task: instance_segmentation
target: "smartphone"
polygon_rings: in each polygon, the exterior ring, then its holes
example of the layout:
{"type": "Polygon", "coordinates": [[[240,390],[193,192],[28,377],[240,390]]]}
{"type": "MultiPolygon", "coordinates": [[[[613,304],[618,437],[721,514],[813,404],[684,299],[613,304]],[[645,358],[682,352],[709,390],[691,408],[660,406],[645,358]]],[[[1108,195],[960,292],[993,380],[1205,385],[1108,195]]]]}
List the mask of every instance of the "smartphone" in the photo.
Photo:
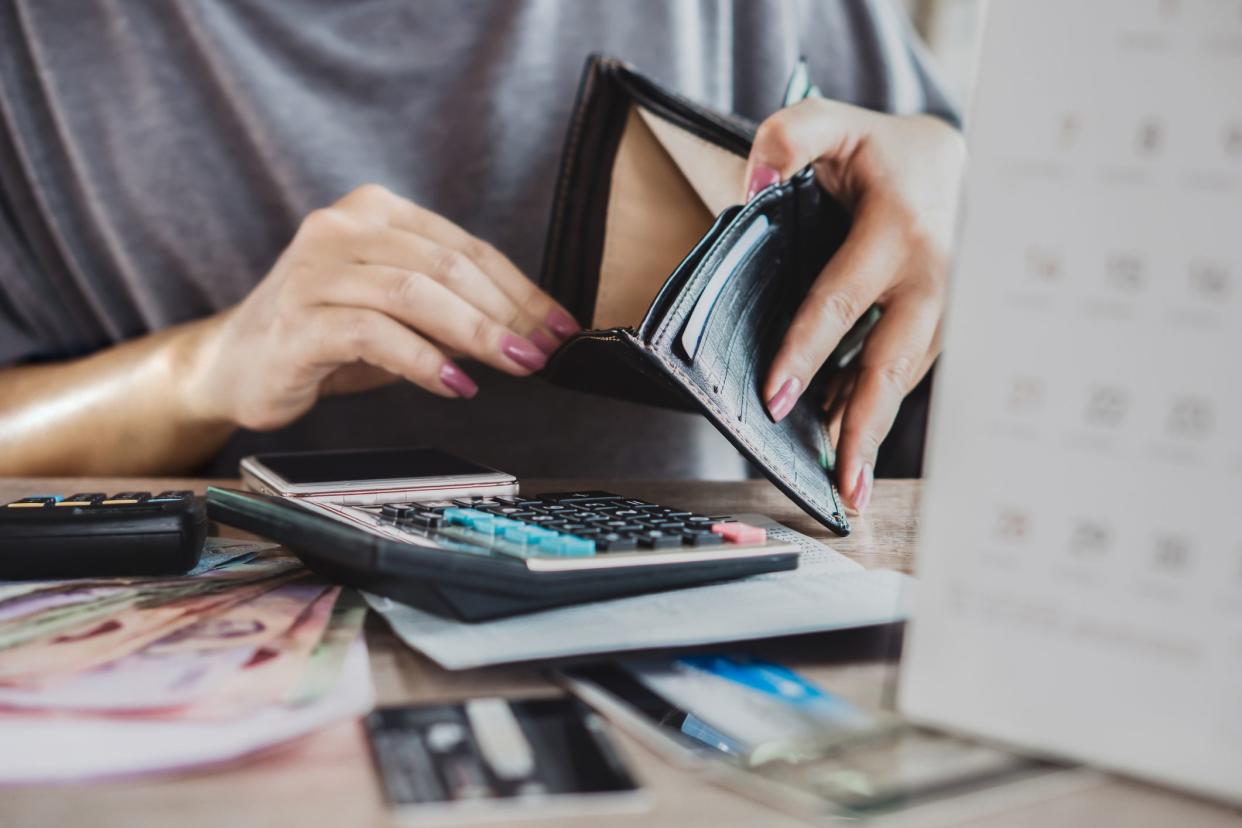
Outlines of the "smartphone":
{"type": "Polygon", "coordinates": [[[518,493],[518,483],[514,476],[436,449],[403,447],[399,448],[264,453],[245,457],[240,464],[241,475],[247,487],[259,493],[285,497],[312,499],[324,503],[361,506],[404,501],[477,496],[510,496],[518,493]]]}

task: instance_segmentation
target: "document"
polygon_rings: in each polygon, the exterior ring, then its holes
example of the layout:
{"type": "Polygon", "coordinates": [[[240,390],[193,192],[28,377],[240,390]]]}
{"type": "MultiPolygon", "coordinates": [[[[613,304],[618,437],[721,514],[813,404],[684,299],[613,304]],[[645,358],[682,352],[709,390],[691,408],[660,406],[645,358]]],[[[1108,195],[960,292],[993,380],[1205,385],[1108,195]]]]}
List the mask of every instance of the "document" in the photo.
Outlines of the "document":
{"type": "Polygon", "coordinates": [[[900,707],[913,717],[1242,802],[1242,543],[1237,522],[1242,486],[1242,88],[1242,5],[1231,0],[1160,2],[1047,0],[991,4],[985,26],[974,109],[967,119],[970,166],[942,360],[936,384],[915,602],[900,689],[900,707]]]}
{"type": "Polygon", "coordinates": [[[798,569],[725,583],[584,604],[480,623],[461,623],[369,594],[367,600],[404,642],[451,671],[488,665],[590,654],[717,643],[883,624],[904,620],[910,578],[896,571],[864,570],[859,564],[813,539],[757,515],[737,515],[743,522],[766,527],[770,537],[796,544],[804,551],[798,569]]]}

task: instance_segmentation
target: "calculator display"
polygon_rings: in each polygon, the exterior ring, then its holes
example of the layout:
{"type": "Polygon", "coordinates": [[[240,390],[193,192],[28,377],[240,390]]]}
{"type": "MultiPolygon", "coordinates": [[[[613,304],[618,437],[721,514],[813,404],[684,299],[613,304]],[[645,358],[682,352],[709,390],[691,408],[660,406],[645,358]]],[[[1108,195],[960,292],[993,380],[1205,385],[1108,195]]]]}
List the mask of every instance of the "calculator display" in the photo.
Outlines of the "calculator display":
{"type": "Polygon", "coordinates": [[[257,455],[255,459],[286,482],[293,485],[337,483],[373,480],[387,480],[489,475],[496,474],[495,470],[434,449],[408,448],[307,452],[271,453],[257,455]]]}

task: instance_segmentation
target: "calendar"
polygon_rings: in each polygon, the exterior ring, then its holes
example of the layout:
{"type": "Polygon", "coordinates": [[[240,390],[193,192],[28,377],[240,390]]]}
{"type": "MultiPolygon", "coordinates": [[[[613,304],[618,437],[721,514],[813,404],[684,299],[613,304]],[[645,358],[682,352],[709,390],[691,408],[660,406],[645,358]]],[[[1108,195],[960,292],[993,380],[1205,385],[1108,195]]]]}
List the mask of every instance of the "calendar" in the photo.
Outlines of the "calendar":
{"type": "Polygon", "coordinates": [[[915,607],[901,677],[900,708],[912,718],[1242,802],[1242,0],[995,0],[986,15],[974,105],[968,120],[969,163],[942,357],[934,394],[915,607]]]}

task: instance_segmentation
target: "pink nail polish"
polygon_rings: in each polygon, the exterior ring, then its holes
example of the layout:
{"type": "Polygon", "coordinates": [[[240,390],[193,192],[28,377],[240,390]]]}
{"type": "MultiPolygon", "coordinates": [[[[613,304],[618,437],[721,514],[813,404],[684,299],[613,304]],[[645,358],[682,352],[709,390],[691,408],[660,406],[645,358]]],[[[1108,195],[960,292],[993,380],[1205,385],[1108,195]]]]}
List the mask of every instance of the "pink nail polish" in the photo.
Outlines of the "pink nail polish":
{"type": "Polygon", "coordinates": [[[512,334],[506,334],[501,341],[501,351],[509,358],[520,365],[532,371],[537,371],[543,368],[547,360],[546,356],[530,341],[512,334]]]}
{"type": "Polygon", "coordinates": [[[779,422],[791,411],[801,392],[802,388],[801,382],[796,377],[790,377],[783,383],[778,392],[769,399],[767,405],[770,415],[774,422],[779,422]]]}
{"type": "Polygon", "coordinates": [[[562,338],[567,338],[583,328],[577,322],[565,312],[559,309],[554,309],[547,316],[546,322],[551,330],[556,334],[562,338]]]}
{"type": "Polygon", "coordinates": [[[766,165],[757,165],[752,171],[748,185],[746,198],[747,202],[762,190],[771,185],[777,183],[780,179],[779,171],[766,165]]]}
{"type": "Polygon", "coordinates": [[[549,356],[556,351],[559,346],[559,341],[540,329],[535,329],[530,335],[529,339],[545,354],[549,356]]]}
{"type": "Polygon", "coordinates": [[[452,362],[445,362],[442,366],[439,375],[441,382],[460,397],[468,399],[473,398],[478,392],[478,386],[468,375],[452,362]]]}
{"type": "Polygon", "coordinates": [[[874,481],[874,470],[872,464],[868,462],[863,464],[856,480],[852,500],[856,511],[861,514],[867,507],[871,498],[874,481]]]}

